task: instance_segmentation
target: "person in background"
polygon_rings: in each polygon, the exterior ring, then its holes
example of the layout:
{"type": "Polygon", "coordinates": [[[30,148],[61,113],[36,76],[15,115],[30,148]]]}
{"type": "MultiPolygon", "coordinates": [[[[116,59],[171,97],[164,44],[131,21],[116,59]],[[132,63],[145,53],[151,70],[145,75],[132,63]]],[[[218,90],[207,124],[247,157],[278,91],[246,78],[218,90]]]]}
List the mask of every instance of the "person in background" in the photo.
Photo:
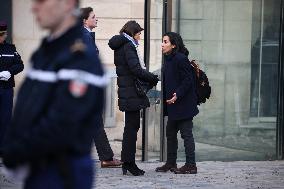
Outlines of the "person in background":
{"type": "MultiPolygon", "coordinates": [[[[115,158],[114,159],[114,154],[109,143],[104,127],[103,118],[103,114],[100,118],[99,122],[100,122],[95,133],[95,136],[94,141],[101,165],[102,168],[110,168],[121,167],[122,163],[121,161],[115,158]]],[[[91,32],[97,25],[98,20],[93,10],[93,8],[89,7],[85,7],[87,8],[81,8],[81,16],[84,28],[84,35],[89,44],[90,47],[94,53],[99,54],[99,51],[95,43],[95,32],[91,32]]]]}
{"type": "Polygon", "coordinates": [[[7,25],[5,21],[0,21],[0,159],[2,155],[3,141],[6,130],[9,126],[11,119],[12,115],[13,101],[13,95],[14,91],[13,89],[15,86],[14,76],[24,70],[24,66],[23,61],[22,62],[21,57],[17,51],[15,45],[6,42],[7,34],[7,25]]]}
{"type": "Polygon", "coordinates": [[[195,158],[195,144],[192,131],[193,125],[193,117],[197,115],[199,111],[197,107],[197,101],[194,71],[188,60],[188,51],[184,45],[183,41],[179,34],[173,32],[169,32],[163,35],[162,52],[165,56],[165,61],[162,68],[163,80],[163,88],[164,94],[163,98],[164,108],[164,115],[169,117],[166,128],[167,146],[167,162],[162,166],[156,168],[156,172],[166,172],[170,170],[178,174],[196,174],[197,170],[195,158]],[[178,131],[180,131],[182,139],[184,140],[184,144],[186,157],[186,164],[178,169],[176,163],[178,146],[177,135],[178,131]]]}
{"type": "Polygon", "coordinates": [[[135,81],[137,78],[153,87],[158,83],[158,76],[153,74],[145,69],[145,64],[138,50],[138,42],[140,39],[141,32],[143,29],[136,21],[132,20],[126,23],[119,32],[120,34],[112,37],[109,41],[109,45],[112,50],[114,50],[114,63],[116,67],[116,73],[118,77],[117,81],[118,85],[118,104],[120,111],[125,112],[125,124],[122,144],[121,159],[123,163],[122,168],[123,174],[126,174],[128,170],[132,175],[137,176],[144,175],[145,172],[137,167],[135,160],[136,149],[137,133],[140,127],[140,110],[150,106],[149,100],[146,94],[141,96],[136,90],[135,81]]]}
{"type": "Polygon", "coordinates": [[[103,110],[104,89],[107,83],[99,58],[87,46],[83,36],[82,25],[78,18],[80,14],[79,8],[79,0],[32,0],[32,11],[39,26],[49,32],[48,36],[43,39],[39,47],[33,54],[31,58],[31,66],[21,87],[18,94],[11,125],[7,132],[3,153],[3,163],[12,173],[21,171],[25,189],[89,189],[93,188],[94,164],[91,155],[92,145],[96,128],[103,110]]]}
{"type": "Polygon", "coordinates": [[[92,46],[97,54],[99,54],[99,51],[96,45],[95,40],[95,32],[92,30],[95,29],[97,26],[98,20],[95,13],[94,14],[93,8],[89,7],[84,7],[86,8],[81,8],[81,17],[83,24],[84,28],[84,32],[86,39],[90,45],[91,46],[92,46]]]}

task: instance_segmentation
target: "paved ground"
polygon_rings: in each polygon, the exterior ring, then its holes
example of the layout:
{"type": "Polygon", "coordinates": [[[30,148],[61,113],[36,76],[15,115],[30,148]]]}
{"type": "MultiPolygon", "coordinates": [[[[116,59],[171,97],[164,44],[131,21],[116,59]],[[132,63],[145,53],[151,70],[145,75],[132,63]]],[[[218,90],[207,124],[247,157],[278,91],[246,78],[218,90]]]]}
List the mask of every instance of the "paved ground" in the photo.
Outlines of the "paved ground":
{"type": "MultiPolygon", "coordinates": [[[[163,164],[159,162],[151,162],[143,163],[139,162],[138,166],[146,171],[146,175],[137,177],[127,175],[122,175],[121,169],[116,168],[108,169],[102,169],[97,166],[96,180],[93,188],[104,189],[172,189],[186,189],[190,188],[203,189],[276,189],[284,189],[284,161],[239,161],[237,162],[197,162],[198,170],[198,174],[194,175],[176,175],[172,173],[157,173],[153,170],[158,166],[163,164]]],[[[21,189],[20,185],[17,186],[10,183],[0,174],[0,189],[21,189]]],[[[183,165],[179,162],[179,166],[183,165]]]]}
{"type": "MultiPolygon", "coordinates": [[[[94,188],[101,189],[192,189],[190,188],[197,189],[284,189],[284,161],[237,161],[233,162],[207,161],[197,162],[198,170],[198,174],[194,175],[176,175],[172,173],[157,173],[154,171],[156,167],[160,166],[164,163],[158,162],[153,160],[153,161],[142,163],[138,161],[138,166],[146,171],[145,175],[137,177],[122,174],[121,168],[101,169],[98,163],[97,164],[94,188]]],[[[206,159],[202,156],[207,156],[207,159],[214,160],[215,157],[219,158],[220,154],[223,156],[229,154],[234,157],[242,156],[249,153],[236,150],[231,152],[226,149],[197,143],[197,153],[202,152],[215,151],[217,153],[197,154],[197,159],[201,160],[206,159]],[[215,155],[208,158],[208,154],[213,154],[215,155]]],[[[110,130],[106,129],[110,142],[116,158],[120,158],[121,144],[121,132],[117,131],[108,132],[110,130]]],[[[16,185],[12,183],[1,174],[1,166],[0,169],[0,189],[20,189],[22,188],[20,183],[16,185]]],[[[141,160],[141,150],[137,148],[136,158],[141,160]]],[[[149,159],[158,159],[159,153],[155,154],[151,154],[149,159]]],[[[95,148],[94,147],[93,155],[94,159],[98,159],[95,148]]],[[[177,165],[181,166],[184,164],[180,163],[177,165]]],[[[255,157],[255,153],[250,155],[255,157]]]]}
{"type": "MultiPolygon", "coordinates": [[[[146,189],[186,189],[190,188],[207,189],[228,189],[232,188],[237,189],[284,189],[284,161],[249,162],[240,161],[238,162],[201,162],[197,163],[198,169],[198,174],[194,175],[176,175],[172,173],[157,173],[153,170],[158,166],[162,165],[162,163],[156,163],[152,162],[144,163],[139,163],[139,167],[144,169],[147,175],[138,177],[128,176],[123,176],[120,169],[97,169],[96,187],[100,189],[108,189],[112,188],[121,189],[137,189],[141,188],[146,189]]],[[[179,166],[183,165],[179,162],[179,166]]]]}

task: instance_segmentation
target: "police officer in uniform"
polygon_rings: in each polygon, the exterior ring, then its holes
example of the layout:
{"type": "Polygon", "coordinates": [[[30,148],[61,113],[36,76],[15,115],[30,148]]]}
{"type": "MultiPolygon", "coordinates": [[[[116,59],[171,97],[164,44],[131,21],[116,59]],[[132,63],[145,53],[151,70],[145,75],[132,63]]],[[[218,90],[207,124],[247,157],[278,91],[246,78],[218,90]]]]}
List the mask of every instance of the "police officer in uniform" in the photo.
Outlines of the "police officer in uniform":
{"type": "Polygon", "coordinates": [[[4,135],[9,124],[11,120],[13,103],[13,88],[15,85],[14,76],[23,70],[24,66],[20,56],[16,50],[15,45],[6,42],[7,34],[7,25],[3,20],[0,23],[0,158],[2,155],[2,146],[4,135]]]}
{"type": "Polygon", "coordinates": [[[26,167],[27,176],[24,183],[24,189],[91,189],[94,172],[93,162],[91,158],[91,151],[93,138],[94,133],[103,109],[103,93],[106,81],[101,64],[97,56],[86,47],[83,35],[82,25],[78,20],[78,0],[34,0],[32,3],[32,10],[40,27],[49,30],[49,36],[44,39],[39,47],[31,57],[31,68],[28,72],[23,84],[19,92],[10,129],[8,131],[4,151],[4,165],[10,169],[16,171],[20,168],[26,167]]]}

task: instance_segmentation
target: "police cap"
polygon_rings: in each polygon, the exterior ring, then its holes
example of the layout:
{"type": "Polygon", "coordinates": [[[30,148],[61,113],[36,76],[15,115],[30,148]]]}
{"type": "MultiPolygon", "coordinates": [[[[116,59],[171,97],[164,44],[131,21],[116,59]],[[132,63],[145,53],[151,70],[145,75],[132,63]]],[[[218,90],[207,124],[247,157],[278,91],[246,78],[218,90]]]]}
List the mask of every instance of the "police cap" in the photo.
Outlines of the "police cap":
{"type": "Polygon", "coordinates": [[[7,31],[7,23],[4,21],[0,21],[0,33],[8,32],[7,31]]]}

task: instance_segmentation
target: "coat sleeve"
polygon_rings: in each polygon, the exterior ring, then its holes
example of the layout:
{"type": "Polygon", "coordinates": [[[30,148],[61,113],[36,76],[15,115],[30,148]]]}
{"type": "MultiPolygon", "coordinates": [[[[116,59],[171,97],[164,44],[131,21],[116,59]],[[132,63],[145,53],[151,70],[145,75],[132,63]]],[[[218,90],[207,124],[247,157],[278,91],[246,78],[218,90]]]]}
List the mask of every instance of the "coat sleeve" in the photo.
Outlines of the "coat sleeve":
{"type": "Polygon", "coordinates": [[[178,100],[184,97],[189,90],[192,90],[193,86],[194,79],[193,72],[192,68],[189,62],[187,57],[185,57],[178,61],[178,66],[179,74],[181,79],[181,83],[178,87],[176,91],[177,96],[177,100],[178,100]]]}
{"type": "Polygon", "coordinates": [[[137,77],[141,79],[150,83],[156,82],[157,78],[154,74],[151,73],[146,70],[142,69],[141,65],[140,64],[138,56],[136,50],[132,44],[131,43],[127,43],[124,47],[125,54],[127,63],[131,72],[137,77]]]}
{"type": "Polygon", "coordinates": [[[12,74],[10,75],[15,75],[21,72],[22,70],[23,72],[24,66],[24,65],[20,55],[18,53],[15,46],[13,44],[12,46],[12,50],[14,54],[13,63],[8,69],[7,71],[8,71],[12,74]]]}

